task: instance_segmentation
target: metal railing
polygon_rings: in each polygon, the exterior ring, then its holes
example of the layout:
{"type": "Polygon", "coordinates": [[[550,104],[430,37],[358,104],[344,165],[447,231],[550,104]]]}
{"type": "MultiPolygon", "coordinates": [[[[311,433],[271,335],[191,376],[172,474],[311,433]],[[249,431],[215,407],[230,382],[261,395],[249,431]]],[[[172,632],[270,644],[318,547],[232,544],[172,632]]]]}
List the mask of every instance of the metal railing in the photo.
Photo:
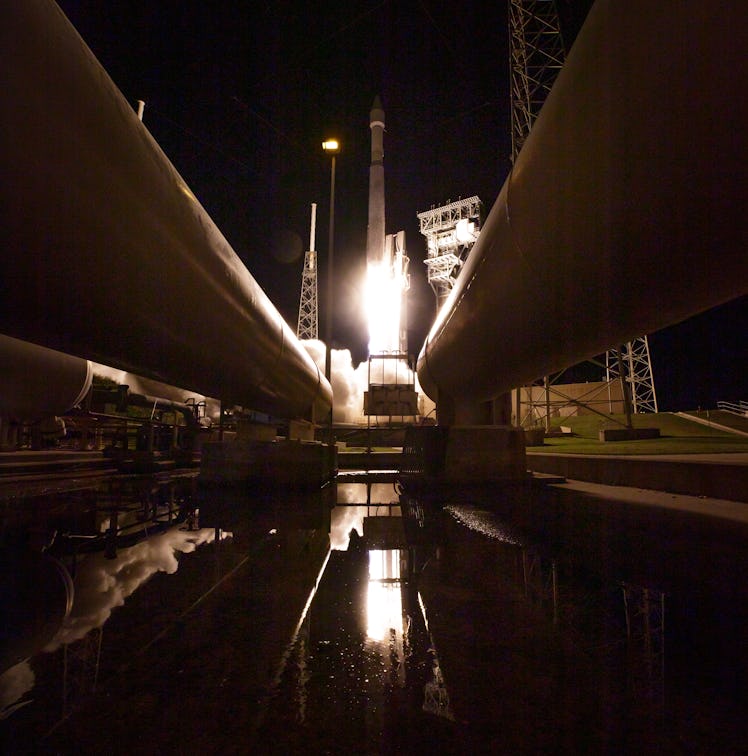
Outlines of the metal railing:
{"type": "Polygon", "coordinates": [[[717,404],[718,409],[726,411],[743,416],[748,416],[748,402],[744,401],[732,402],[722,401],[718,401],[717,404]]]}

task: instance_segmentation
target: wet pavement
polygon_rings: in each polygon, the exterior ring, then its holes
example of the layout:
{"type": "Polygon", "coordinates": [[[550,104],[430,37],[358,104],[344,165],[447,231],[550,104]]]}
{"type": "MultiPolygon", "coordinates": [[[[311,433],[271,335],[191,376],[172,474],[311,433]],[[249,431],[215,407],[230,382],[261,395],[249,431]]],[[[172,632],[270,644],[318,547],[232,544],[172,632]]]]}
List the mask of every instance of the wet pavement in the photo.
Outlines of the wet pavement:
{"type": "MultiPolygon", "coordinates": [[[[367,628],[368,559],[356,553],[333,552],[308,618],[293,647],[289,662],[275,685],[255,744],[258,752],[283,753],[388,754],[392,753],[451,752],[456,745],[455,730],[446,710],[439,716],[424,711],[424,688],[433,678],[433,665],[437,663],[417,606],[405,606],[405,622],[400,614],[396,626],[372,637],[367,628]]],[[[393,585],[397,594],[407,593],[407,586],[393,585]]]]}
{"type": "Polygon", "coordinates": [[[228,494],[182,482],[142,480],[137,484],[23,502],[16,497],[3,501],[3,534],[23,531],[29,543],[46,543],[75,577],[76,596],[70,616],[43,648],[0,678],[3,713],[0,728],[4,753],[67,753],[690,753],[740,752],[747,666],[746,525],[697,513],[602,497],[595,491],[556,486],[534,492],[468,491],[428,498],[398,497],[391,483],[343,484],[312,494],[228,494]],[[409,548],[396,551],[368,551],[360,538],[363,517],[401,514],[409,548]]]}

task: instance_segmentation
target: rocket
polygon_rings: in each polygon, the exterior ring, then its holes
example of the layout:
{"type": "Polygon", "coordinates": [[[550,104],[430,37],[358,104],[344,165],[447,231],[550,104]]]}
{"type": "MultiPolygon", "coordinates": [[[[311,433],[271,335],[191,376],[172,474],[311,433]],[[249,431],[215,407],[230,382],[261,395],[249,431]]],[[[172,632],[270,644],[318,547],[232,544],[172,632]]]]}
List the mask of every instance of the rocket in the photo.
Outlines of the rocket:
{"type": "Polygon", "coordinates": [[[409,261],[405,249],[405,231],[385,235],[385,213],[383,143],[385,116],[380,97],[375,96],[370,112],[371,148],[367,240],[367,263],[368,273],[377,288],[377,300],[380,311],[376,318],[376,325],[370,323],[370,329],[374,328],[375,335],[370,331],[370,352],[373,348],[378,352],[407,352],[406,299],[409,282],[408,267],[409,261]]]}
{"type": "Polygon", "coordinates": [[[385,115],[379,95],[374,99],[370,113],[371,145],[371,160],[369,178],[369,193],[367,243],[367,263],[378,263],[384,259],[385,253],[385,211],[383,149],[383,138],[385,123],[385,115]]]}

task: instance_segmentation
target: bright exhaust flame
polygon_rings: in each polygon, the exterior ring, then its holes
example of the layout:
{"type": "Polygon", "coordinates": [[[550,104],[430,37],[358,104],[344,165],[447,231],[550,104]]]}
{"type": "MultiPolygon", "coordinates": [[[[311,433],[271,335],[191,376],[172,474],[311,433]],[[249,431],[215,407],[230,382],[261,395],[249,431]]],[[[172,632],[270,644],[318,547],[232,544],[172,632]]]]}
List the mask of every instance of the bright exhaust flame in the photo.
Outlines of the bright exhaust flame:
{"type": "Polygon", "coordinates": [[[383,262],[377,263],[370,262],[367,267],[367,277],[365,291],[366,310],[369,333],[369,354],[391,353],[400,351],[400,335],[401,303],[404,283],[402,274],[383,262]]]}
{"type": "Polygon", "coordinates": [[[369,581],[367,595],[367,636],[374,640],[384,640],[393,632],[401,637],[403,629],[402,604],[400,578],[400,555],[398,550],[369,550],[369,581]]]}

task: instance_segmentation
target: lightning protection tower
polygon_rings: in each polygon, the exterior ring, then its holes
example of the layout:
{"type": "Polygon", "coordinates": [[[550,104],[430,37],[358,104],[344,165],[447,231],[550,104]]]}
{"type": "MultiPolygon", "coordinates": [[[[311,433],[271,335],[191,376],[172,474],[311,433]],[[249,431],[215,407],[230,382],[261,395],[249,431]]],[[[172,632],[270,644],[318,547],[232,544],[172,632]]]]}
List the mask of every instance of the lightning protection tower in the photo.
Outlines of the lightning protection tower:
{"type": "Polygon", "coordinates": [[[425,261],[427,268],[427,279],[436,297],[436,306],[438,310],[450,292],[465,259],[480,233],[482,210],[482,202],[476,195],[417,214],[421,234],[427,239],[427,257],[425,261]]]}
{"type": "Polygon", "coordinates": [[[510,58],[512,165],[516,159],[565,60],[565,52],[555,0],[510,0],[509,8],[510,58]]]}
{"type": "Polygon", "coordinates": [[[305,252],[298,317],[297,334],[298,339],[318,339],[318,296],[317,273],[317,255],[315,246],[316,203],[311,203],[310,239],[309,250],[305,252]]]}
{"type": "MultiPolygon", "coordinates": [[[[631,408],[634,413],[658,413],[658,408],[647,335],[645,335],[627,343],[621,347],[621,359],[626,373],[625,378],[630,388],[631,408]]],[[[616,350],[609,350],[606,354],[606,369],[608,383],[620,377],[616,350]]]]}
{"type": "MultiPolygon", "coordinates": [[[[514,164],[525,141],[565,60],[565,50],[555,0],[510,0],[509,7],[512,163],[514,164]]],[[[632,408],[634,412],[658,412],[647,336],[642,336],[622,346],[621,358],[628,372],[627,379],[631,390],[632,408]]],[[[619,379],[617,350],[609,350],[606,354],[607,380],[619,379]]],[[[520,423],[518,406],[517,417],[520,423]]]]}

